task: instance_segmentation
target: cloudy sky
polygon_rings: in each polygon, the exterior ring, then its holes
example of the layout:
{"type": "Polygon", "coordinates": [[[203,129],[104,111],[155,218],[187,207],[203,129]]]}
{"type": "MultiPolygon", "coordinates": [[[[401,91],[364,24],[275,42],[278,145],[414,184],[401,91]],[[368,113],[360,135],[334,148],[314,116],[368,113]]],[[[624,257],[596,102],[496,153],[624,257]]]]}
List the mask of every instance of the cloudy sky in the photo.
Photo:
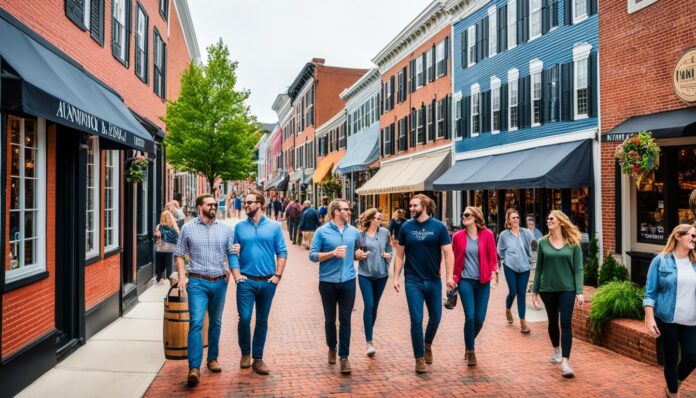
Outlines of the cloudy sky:
{"type": "Polygon", "coordinates": [[[271,108],[277,94],[285,92],[305,64],[315,57],[326,59],[326,65],[350,67],[369,68],[373,66],[371,59],[429,4],[431,0],[188,0],[203,60],[207,57],[204,49],[221,37],[230,50],[233,59],[239,61],[238,74],[238,86],[252,91],[249,103],[253,114],[262,122],[277,122],[277,117],[271,108]]]}

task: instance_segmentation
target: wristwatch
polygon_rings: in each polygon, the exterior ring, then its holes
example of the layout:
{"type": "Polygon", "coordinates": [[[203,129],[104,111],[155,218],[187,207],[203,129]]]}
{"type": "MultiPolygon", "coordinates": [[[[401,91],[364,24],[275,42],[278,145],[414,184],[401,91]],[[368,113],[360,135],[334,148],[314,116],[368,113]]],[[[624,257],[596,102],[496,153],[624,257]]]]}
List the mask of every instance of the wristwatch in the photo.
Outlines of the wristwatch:
{"type": "Polygon", "coordinates": [[[282,278],[282,274],[274,274],[274,276],[278,278],[280,280],[282,278]]]}

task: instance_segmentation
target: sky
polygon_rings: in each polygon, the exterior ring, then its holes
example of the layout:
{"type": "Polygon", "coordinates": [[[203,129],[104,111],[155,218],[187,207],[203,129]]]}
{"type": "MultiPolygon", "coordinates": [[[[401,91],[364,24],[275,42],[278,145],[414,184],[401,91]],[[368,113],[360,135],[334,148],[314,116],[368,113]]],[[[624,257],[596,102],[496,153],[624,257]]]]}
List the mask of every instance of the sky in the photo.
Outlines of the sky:
{"type": "Polygon", "coordinates": [[[277,116],[271,107],[277,95],[286,91],[308,61],[314,58],[324,58],[329,66],[368,68],[374,67],[371,60],[429,4],[431,0],[189,0],[188,4],[191,12],[203,63],[206,58],[206,48],[221,38],[230,50],[231,58],[239,62],[237,72],[237,87],[252,91],[248,102],[252,112],[260,122],[269,123],[277,122],[277,116]]]}

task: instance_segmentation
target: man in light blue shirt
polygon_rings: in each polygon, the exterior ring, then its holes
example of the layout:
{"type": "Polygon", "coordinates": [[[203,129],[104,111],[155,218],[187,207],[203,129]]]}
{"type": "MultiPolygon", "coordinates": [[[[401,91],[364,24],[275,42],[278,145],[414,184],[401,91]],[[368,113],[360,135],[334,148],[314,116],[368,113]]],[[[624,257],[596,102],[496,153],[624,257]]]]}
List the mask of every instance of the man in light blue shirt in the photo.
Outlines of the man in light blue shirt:
{"type": "Polygon", "coordinates": [[[342,199],[336,199],[329,204],[327,217],[331,217],[331,221],[318,228],[312,241],[309,257],[312,262],[319,262],[319,289],[324,310],[326,342],[329,349],[328,362],[333,365],[336,361],[336,309],[337,305],[340,326],[338,354],[340,358],[341,373],[345,375],[352,373],[348,360],[351,329],[351,316],[355,301],[356,287],[356,273],[354,265],[355,251],[359,237],[357,229],[350,225],[351,210],[348,202],[342,199]]]}
{"type": "Polygon", "coordinates": [[[240,253],[229,257],[230,268],[237,285],[237,307],[239,315],[238,330],[238,341],[242,354],[240,368],[251,368],[258,374],[267,375],[270,371],[263,361],[263,354],[268,326],[268,318],[272,302],[277,286],[280,281],[287,259],[287,249],[280,224],[263,216],[265,201],[263,194],[254,191],[245,196],[244,208],[247,218],[235,225],[234,244],[240,243],[240,253]],[[252,346],[250,342],[251,338],[250,326],[254,305],[256,305],[256,320],[252,346]],[[253,363],[250,362],[253,355],[253,363]]]}

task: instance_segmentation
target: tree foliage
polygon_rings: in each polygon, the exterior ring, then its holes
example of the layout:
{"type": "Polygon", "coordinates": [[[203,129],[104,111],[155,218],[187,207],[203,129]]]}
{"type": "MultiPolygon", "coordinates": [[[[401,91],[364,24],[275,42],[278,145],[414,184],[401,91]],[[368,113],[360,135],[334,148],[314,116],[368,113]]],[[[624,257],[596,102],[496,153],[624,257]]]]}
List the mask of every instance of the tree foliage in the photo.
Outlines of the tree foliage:
{"type": "Polygon", "coordinates": [[[220,38],[217,43],[207,48],[207,63],[203,66],[192,61],[182,75],[180,95],[176,100],[167,103],[167,114],[163,119],[166,123],[168,132],[165,143],[168,162],[177,170],[200,174],[207,179],[212,193],[215,179],[230,180],[244,179],[255,173],[256,166],[253,160],[253,148],[259,138],[258,125],[246,102],[250,94],[249,90],[236,90],[236,72],[238,63],[231,60],[229,51],[220,38]]]}

